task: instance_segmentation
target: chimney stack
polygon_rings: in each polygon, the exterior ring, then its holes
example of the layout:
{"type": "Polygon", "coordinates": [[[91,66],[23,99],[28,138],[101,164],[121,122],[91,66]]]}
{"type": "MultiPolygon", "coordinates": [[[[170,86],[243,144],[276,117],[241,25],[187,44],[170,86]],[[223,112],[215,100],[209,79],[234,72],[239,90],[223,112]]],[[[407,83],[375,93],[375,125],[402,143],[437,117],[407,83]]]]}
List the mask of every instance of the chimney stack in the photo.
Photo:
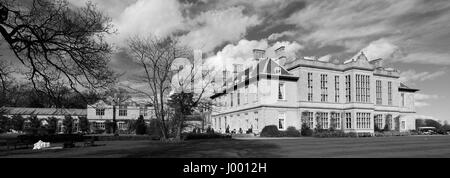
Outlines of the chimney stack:
{"type": "Polygon", "coordinates": [[[285,52],[285,46],[282,46],[280,47],[275,50],[275,55],[276,53],[277,60],[279,64],[279,65],[284,66],[286,62],[287,58],[285,52]]]}
{"type": "Polygon", "coordinates": [[[263,58],[265,57],[265,50],[257,49],[253,49],[253,52],[254,58],[257,62],[258,61],[263,58]]]}
{"type": "Polygon", "coordinates": [[[228,76],[228,72],[225,68],[225,70],[223,70],[222,76],[222,80],[223,86],[227,86],[227,77],[230,77],[228,76]]]}

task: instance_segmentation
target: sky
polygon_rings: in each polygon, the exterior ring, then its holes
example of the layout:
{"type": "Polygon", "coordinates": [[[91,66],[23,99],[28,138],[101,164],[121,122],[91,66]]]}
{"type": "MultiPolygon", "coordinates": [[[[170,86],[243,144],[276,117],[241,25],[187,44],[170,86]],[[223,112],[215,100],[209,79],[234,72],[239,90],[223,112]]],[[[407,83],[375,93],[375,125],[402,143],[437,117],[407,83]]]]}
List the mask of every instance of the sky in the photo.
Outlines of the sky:
{"type": "MultiPolygon", "coordinates": [[[[418,114],[432,117],[441,120],[450,120],[450,1],[446,0],[310,0],[303,1],[296,0],[127,0],[91,0],[102,11],[111,17],[117,33],[107,38],[117,49],[111,61],[111,67],[117,71],[126,73],[138,67],[129,61],[133,60],[124,52],[128,38],[137,35],[151,35],[162,37],[176,33],[183,44],[203,52],[207,62],[229,68],[234,63],[249,64],[253,48],[268,49],[268,56],[273,55],[273,50],[280,46],[286,46],[286,51],[289,57],[315,56],[321,60],[328,61],[338,60],[342,62],[349,59],[363,51],[370,60],[380,58],[384,58],[384,64],[401,71],[401,80],[410,87],[420,89],[416,97],[416,106],[418,114]]],[[[88,0],[68,0],[75,6],[83,6],[88,0]]]]}

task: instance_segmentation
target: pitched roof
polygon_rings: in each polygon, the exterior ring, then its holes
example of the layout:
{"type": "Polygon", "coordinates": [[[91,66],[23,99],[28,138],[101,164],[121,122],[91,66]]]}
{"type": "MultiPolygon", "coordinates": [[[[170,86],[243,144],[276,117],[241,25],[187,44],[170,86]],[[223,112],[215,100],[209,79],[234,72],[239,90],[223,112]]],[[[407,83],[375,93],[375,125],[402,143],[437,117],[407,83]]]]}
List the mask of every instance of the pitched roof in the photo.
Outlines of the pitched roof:
{"type": "Polygon", "coordinates": [[[64,115],[81,116],[85,116],[88,114],[87,113],[86,109],[72,109],[52,108],[34,108],[14,107],[2,107],[1,109],[0,107],[0,112],[2,112],[9,115],[64,115]]]}
{"type": "Polygon", "coordinates": [[[248,78],[252,78],[257,76],[260,74],[280,75],[281,76],[294,76],[294,75],[288,72],[284,67],[280,65],[276,62],[269,58],[265,58],[267,59],[263,59],[260,61],[255,65],[246,69],[239,73],[237,75],[227,79],[227,82],[234,82],[235,78],[238,82],[243,82],[242,80],[242,76],[247,75],[248,75],[248,78]],[[279,68],[281,73],[280,74],[276,74],[275,69],[279,68]]]}
{"type": "Polygon", "coordinates": [[[415,92],[420,90],[418,89],[411,88],[404,84],[405,83],[400,83],[399,91],[406,91],[415,92]]]}
{"type": "MultiPolygon", "coordinates": [[[[258,77],[259,76],[264,75],[271,76],[275,76],[279,77],[280,80],[298,80],[299,77],[296,76],[290,73],[282,66],[273,60],[269,58],[266,58],[261,60],[253,66],[246,69],[239,73],[235,76],[229,77],[226,79],[226,83],[225,83],[224,82],[224,86],[229,88],[228,84],[233,84],[233,87],[235,87],[237,82],[239,84],[245,82],[249,82],[250,79],[257,79],[258,77]],[[280,69],[280,73],[276,73],[276,69],[280,69]]],[[[220,92],[212,95],[211,98],[213,98],[223,94],[224,93],[226,89],[224,89],[220,92]]]]}

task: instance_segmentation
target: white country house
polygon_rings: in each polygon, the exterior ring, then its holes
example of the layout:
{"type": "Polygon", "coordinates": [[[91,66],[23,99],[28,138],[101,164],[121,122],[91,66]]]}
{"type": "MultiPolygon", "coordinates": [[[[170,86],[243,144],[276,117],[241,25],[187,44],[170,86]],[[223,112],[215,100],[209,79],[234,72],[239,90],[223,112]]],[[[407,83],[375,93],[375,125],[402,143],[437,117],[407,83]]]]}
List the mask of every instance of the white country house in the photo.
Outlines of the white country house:
{"type": "MultiPolygon", "coordinates": [[[[151,119],[155,119],[154,107],[146,102],[138,101],[131,98],[123,102],[122,102],[116,106],[116,116],[117,126],[118,130],[128,130],[128,121],[132,120],[136,120],[142,115],[146,123],[149,124],[151,119]]],[[[113,103],[109,101],[105,100],[101,100],[91,105],[87,105],[87,117],[92,127],[100,129],[105,129],[105,121],[111,121],[112,123],[113,117],[113,103]]]]}
{"type": "Polygon", "coordinates": [[[399,71],[382,65],[382,59],[369,61],[363,53],[354,58],[343,63],[318,61],[314,58],[301,58],[288,60],[284,54],[284,47],[280,47],[275,52],[278,58],[269,58],[265,56],[265,50],[254,49],[254,65],[243,70],[236,68],[231,77],[226,71],[222,74],[221,87],[211,98],[218,104],[211,113],[211,126],[216,130],[224,132],[227,127],[231,130],[237,130],[241,129],[245,132],[251,127],[254,133],[259,133],[266,125],[276,125],[280,130],[284,130],[291,125],[300,130],[303,120],[310,128],[314,128],[318,125],[326,129],[331,127],[331,117],[335,121],[333,127],[348,132],[373,133],[375,125],[382,129],[386,126],[393,130],[406,131],[415,129],[415,118],[409,117],[415,113],[414,100],[414,93],[419,90],[408,87],[399,81],[399,71]]]}

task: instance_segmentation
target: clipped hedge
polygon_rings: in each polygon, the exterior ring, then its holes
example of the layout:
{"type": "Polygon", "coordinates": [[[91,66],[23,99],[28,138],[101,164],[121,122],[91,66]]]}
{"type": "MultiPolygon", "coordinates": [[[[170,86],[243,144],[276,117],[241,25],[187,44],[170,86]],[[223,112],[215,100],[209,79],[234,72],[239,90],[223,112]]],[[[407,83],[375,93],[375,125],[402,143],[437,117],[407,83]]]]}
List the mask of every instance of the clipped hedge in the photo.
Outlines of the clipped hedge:
{"type": "Polygon", "coordinates": [[[328,130],[323,130],[325,131],[318,132],[314,132],[313,135],[314,137],[325,138],[342,137],[371,137],[374,136],[370,133],[358,133],[352,132],[346,133],[340,130],[336,130],[332,131],[328,130]]]}
{"type": "Polygon", "coordinates": [[[278,130],[277,126],[273,125],[268,125],[270,126],[265,126],[261,132],[260,136],[263,137],[300,137],[301,135],[300,131],[298,131],[295,127],[291,126],[286,129],[286,131],[282,131],[278,130]]]}
{"type": "Polygon", "coordinates": [[[284,134],[288,137],[300,137],[301,135],[300,131],[298,131],[295,127],[291,126],[292,127],[288,127],[286,131],[284,131],[284,134]]]}
{"type": "Polygon", "coordinates": [[[277,126],[273,125],[267,125],[269,126],[265,126],[262,130],[260,134],[261,137],[280,137],[281,135],[280,131],[278,130],[277,126]]]}
{"type": "Polygon", "coordinates": [[[393,131],[386,131],[384,132],[375,132],[375,136],[378,137],[384,137],[399,136],[408,136],[413,135],[409,132],[405,132],[393,131]]]}
{"type": "Polygon", "coordinates": [[[185,135],[184,136],[184,140],[204,139],[230,139],[232,138],[231,135],[222,134],[218,133],[189,133],[185,135]]]}

